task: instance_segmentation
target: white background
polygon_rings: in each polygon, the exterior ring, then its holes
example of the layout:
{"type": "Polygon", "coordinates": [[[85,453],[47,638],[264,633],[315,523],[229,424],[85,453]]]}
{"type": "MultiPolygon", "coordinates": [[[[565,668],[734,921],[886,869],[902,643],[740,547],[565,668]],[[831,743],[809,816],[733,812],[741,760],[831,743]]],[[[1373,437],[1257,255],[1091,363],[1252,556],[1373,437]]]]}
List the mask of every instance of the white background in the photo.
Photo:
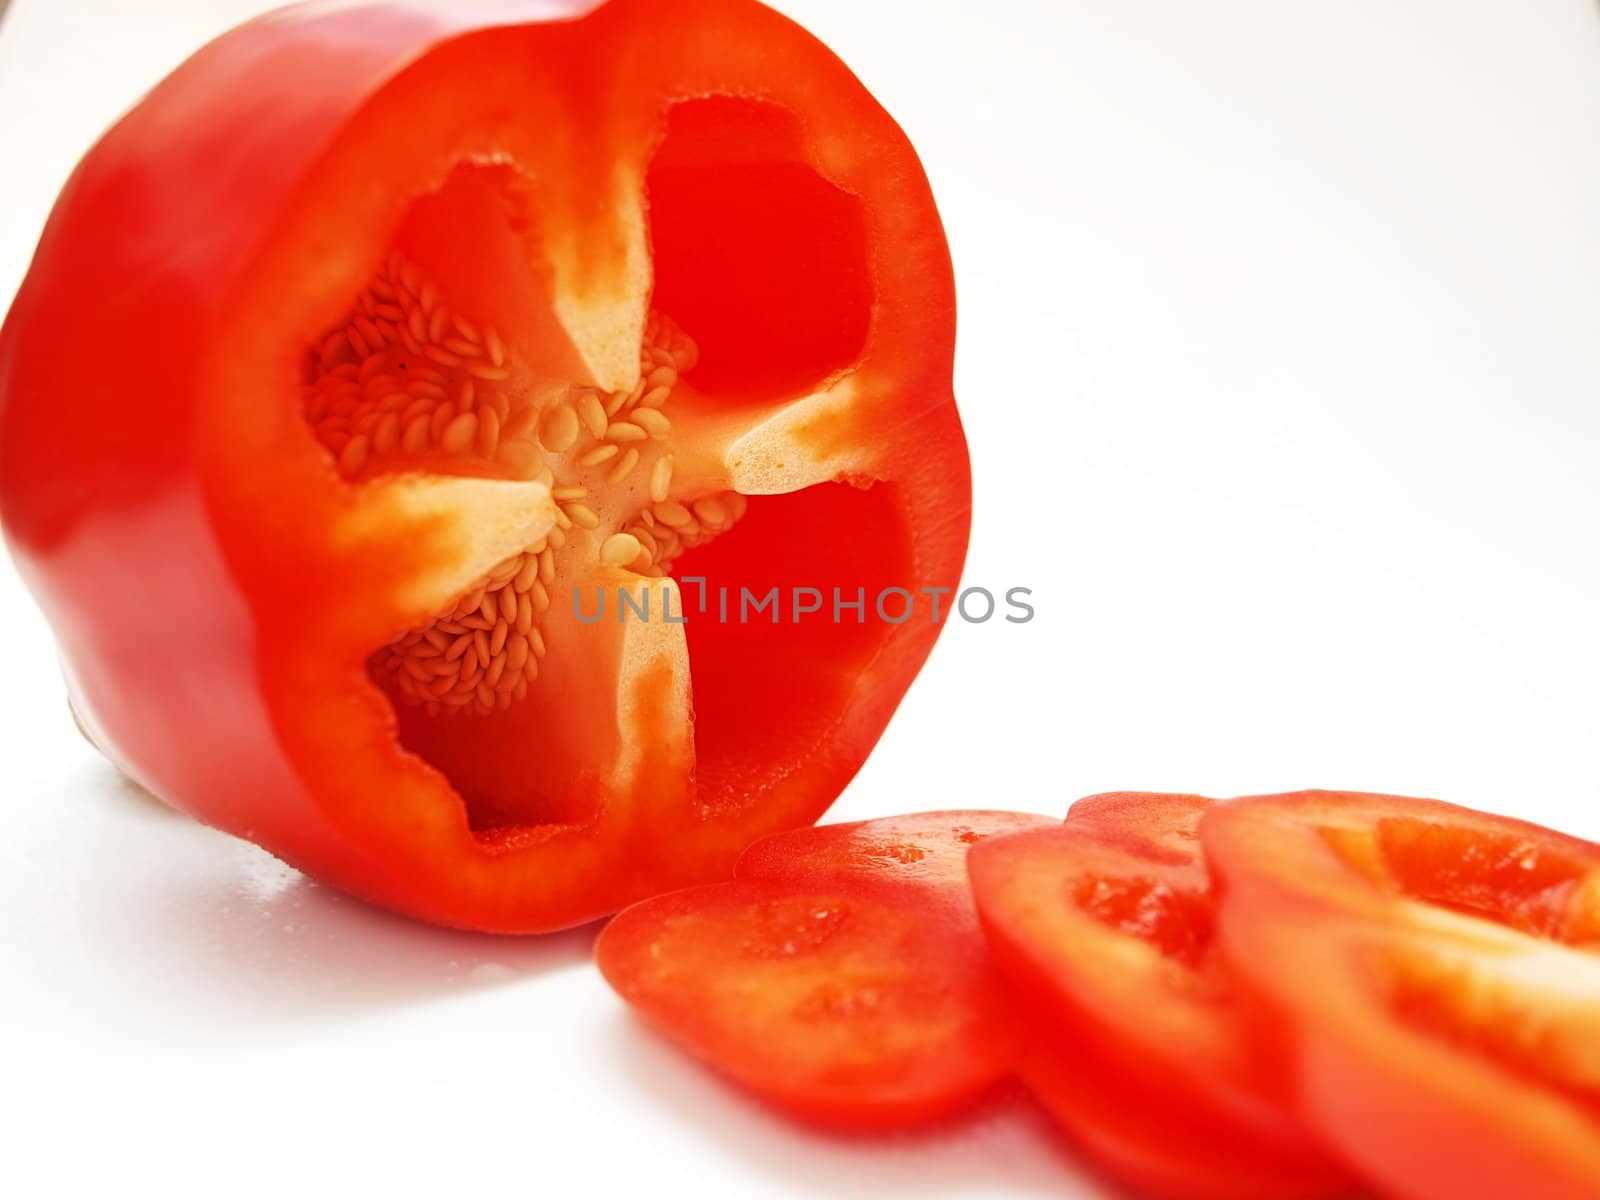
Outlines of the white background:
{"type": "MultiPolygon", "coordinates": [[[[863,76],[920,147],[948,223],[963,307],[957,386],[972,444],[978,506],[967,583],[1036,589],[1034,623],[951,628],[874,756],[833,812],[839,819],[960,805],[1063,811],[1073,797],[1115,787],[1237,792],[1332,786],[1434,794],[1600,836],[1600,482],[1600,237],[1600,10],[1592,0],[990,0],[783,0],[863,76]]],[[[1106,1196],[1022,1099],[1010,1098],[945,1130],[884,1141],[820,1138],[750,1104],[637,1028],[586,963],[593,930],[522,942],[468,937],[408,925],[330,894],[247,846],[195,826],[124,786],[72,733],[44,625],[9,569],[1,566],[5,827],[0,836],[1,1191],[18,1197],[146,1183],[176,1197],[276,1193],[804,1196],[1106,1196]]],[[[0,28],[0,298],[11,295],[57,188],[94,135],[192,48],[258,7],[252,0],[16,0],[0,28]]]]}

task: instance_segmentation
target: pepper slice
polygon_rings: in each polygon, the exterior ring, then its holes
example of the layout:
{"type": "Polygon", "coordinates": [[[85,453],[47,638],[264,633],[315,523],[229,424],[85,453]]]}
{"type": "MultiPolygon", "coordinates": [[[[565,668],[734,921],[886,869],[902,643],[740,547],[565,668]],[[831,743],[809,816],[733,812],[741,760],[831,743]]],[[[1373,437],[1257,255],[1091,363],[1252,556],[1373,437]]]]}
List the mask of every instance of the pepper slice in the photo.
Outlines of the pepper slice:
{"type": "Polygon", "coordinates": [[[1021,1074],[1071,1135],[1113,1173],[1154,1194],[1196,1200],[1325,1196],[1346,1187],[1348,1178],[1289,1111],[1267,1065],[1252,1048],[1248,1024],[1213,941],[1214,900],[1199,852],[1198,826],[1211,801],[1192,795],[1112,793],[1079,800],[1064,824],[989,840],[968,858],[974,897],[997,964],[1020,1000],[1033,1032],[1021,1074]]]}
{"type": "Polygon", "coordinates": [[[1522,822],[1428,800],[1352,793],[1310,792],[1250,799],[1214,809],[1200,825],[1205,848],[1225,888],[1219,940],[1241,983],[1278,1016],[1271,1026],[1295,1071],[1302,1108],[1326,1140],[1388,1194],[1408,1200],[1498,1200],[1510,1196],[1581,1200],[1600,1191],[1600,846],[1522,822]]]}
{"type": "Polygon", "coordinates": [[[59,639],[74,707],[91,736],[139,783],[200,819],[255,841],[321,880],[417,917],[476,929],[537,932],[582,922],[664,889],[725,875],[752,838],[814,820],[862,763],[938,635],[931,590],[955,586],[965,550],[970,508],[967,455],[950,388],[955,307],[947,248],[923,172],[906,138],[836,57],[794,24],[749,0],[304,5],[251,21],[194,55],[100,141],[64,189],[0,337],[0,511],[16,558],[59,639]]]}
{"type": "Polygon", "coordinates": [[[796,831],[757,841],[738,862],[735,881],[656,897],[623,910],[603,931],[596,945],[596,961],[609,983],[654,1026],[720,1071],[784,1109],[815,1122],[857,1128],[885,1128],[923,1122],[964,1107],[1013,1069],[1018,1046],[1016,1024],[990,966],[965,880],[965,852],[986,838],[1048,823],[1048,818],[1014,812],[929,813],[796,831]]]}

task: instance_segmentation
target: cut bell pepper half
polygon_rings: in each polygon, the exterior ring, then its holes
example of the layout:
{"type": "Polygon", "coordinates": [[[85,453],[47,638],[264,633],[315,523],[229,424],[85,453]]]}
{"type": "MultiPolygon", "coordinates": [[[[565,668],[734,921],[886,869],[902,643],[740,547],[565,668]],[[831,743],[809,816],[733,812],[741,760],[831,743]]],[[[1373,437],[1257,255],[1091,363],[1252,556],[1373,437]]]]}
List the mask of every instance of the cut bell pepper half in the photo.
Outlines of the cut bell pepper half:
{"type": "Polygon", "coordinates": [[[964,854],[986,838],[1050,823],[1044,816],[957,810],[791,831],[758,841],[739,859],[735,881],[663,895],[626,908],[605,928],[596,945],[596,960],[607,981],[649,1023],[720,1072],[790,1113],[830,1126],[873,1129],[907,1126],[947,1115],[971,1103],[1015,1067],[1017,1028],[989,962],[965,880],[964,854]]]}
{"type": "Polygon", "coordinates": [[[297,6],[249,22],[196,53],[101,139],[65,186],[0,336],[0,511],[15,558],[59,639],[74,710],[95,741],[137,781],[182,810],[260,845],[325,882],[418,918],[475,929],[526,933],[583,923],[644,895],[724,876],[753,838],[815,820],[859,767],[933,644],[937,591],[957,584],[970,516],[968,460],[950,388],[955,306],[947,246],[922,168],[902,132],[839,60],[805,31],[752,0],[467,0],[297,6]]]}
{"type": "Polygon", "coordinates": [[[1213,938],[1215,902],[1200,851],[1197,828],[1211,801],[1192,795],[1110,793],[1078,801],[1064,823],[987,840],[968,859],[974,898],[998,968],[1014,993],[1030,1034],[1020,1073],[1071,1137],[1112,1174],[1154,1195],[1190,1200],[1285,1200],[1341,1194],[1350,1178],[1307,1132],[1286,1103],[1270,1064],[1260,1057],[1213,938]]]}
{"type": "Polygon", "coordinates": [[[1600,1195],[1600,846],[1519,821],[1428,800],[1354,793],[1310,792],[1253,798],[1214,809],[1201,824],[1202,841],[1224,889],[1218,939],[1240,982],[1272,1013],[1282,1055],[1293,1064],[1300,1107],[1325,1139],[1386,1194],[1405,1200],[1580,1200],[1600,1195]]]}

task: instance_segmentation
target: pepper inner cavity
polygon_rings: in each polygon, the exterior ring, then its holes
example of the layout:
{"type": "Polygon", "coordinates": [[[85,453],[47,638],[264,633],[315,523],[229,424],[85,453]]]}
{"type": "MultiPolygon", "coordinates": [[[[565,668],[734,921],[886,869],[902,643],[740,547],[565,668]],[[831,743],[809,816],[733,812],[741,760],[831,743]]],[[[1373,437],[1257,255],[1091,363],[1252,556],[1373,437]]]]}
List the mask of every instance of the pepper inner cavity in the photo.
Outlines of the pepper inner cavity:
{"type": "Polygon", "coordinates": [[[558,518],[547,536],[501,562],[428,622],[401,635],[373,657],[374,672],[392,696],[433,713],[494,713],[526,697],[549,647],[547,623],[560,558],[630,570],[643,576],[667,576],[677,556],[730,528],[745,512],[746,498],[730,490],[692,496],[675,487],[671,408],[674,389],[700,358],[695,342],[664,314],[650,313],[642,340],[638,378],[630,389],[611,392],[550,380],[517,358],[497,329],[460,311],[404,256],[396,251],[358,296],[346,316],[309,353],[303,397],[306,421],[344,479],[355,482],[385,473],[420,471],[539,481],[550,487],[558,518]]]}

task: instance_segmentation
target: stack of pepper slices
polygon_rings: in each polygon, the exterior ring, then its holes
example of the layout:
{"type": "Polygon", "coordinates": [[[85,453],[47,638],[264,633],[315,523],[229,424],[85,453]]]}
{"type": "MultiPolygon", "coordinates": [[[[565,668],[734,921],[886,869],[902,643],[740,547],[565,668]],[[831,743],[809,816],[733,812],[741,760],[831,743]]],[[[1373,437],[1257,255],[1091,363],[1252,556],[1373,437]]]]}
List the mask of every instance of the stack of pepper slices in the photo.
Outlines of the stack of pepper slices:
{"type": "Polygon", "coordinates": [[[660,896],[626,909],[601,933],[596,957],[609,982],[654,1026],[752,1091],[807,1119],[854,1128],[901,1127],[959,1111],[1008,1076],[1022,1079],[1087,1155],[1111,1174],[1153,1195],[1191,1200],[1279,1200],[1356,1195],[1364,1184],[1405,1200],[1573,1200],[1600,1195],[1600,845],[1436,801],[1357,793],[1305,792],[1216,803],[1194,795],[1114,793],[1078,801],[1064,821],[1012,812],[937,812],[785,833],[757,842],[739,859],[734,881],[660,896]]]}
{"type": "Polygon", "coordinates": [[[808,829],[860,766],[939,634],[939,602],[958,586],[970,519],[968,459],[951,389],[955,298],[944,234],[916,153],[856,78],[813,37],[748,0],[465,0],[286,9],[234,30],[181,66],[94,147],[63,192],[0,336],[0,512],[17,562],[53,624],[80,726],[132,777],[180,809],[259,844],[326,883],[427,921],[501,933],[539,933],[617,913],[596,946],[604,976],[648,1021],[750,1090],[814,1122],[879,1130],[943,1118],[1017,1077],[1104,1170],[1153,1194],[1194,1200],[1292,1200],[1374,1188],[1403,1200],[1579,1200],[1600,1194],[1600,846],[1429,800],[1308,792],[1215,804],[1194,796],[1124,793],[1084,799],[1066,817],[954,811],[808,829]],[[848,620],[786,610],[797,588],[850,603],[848,620]]]}

